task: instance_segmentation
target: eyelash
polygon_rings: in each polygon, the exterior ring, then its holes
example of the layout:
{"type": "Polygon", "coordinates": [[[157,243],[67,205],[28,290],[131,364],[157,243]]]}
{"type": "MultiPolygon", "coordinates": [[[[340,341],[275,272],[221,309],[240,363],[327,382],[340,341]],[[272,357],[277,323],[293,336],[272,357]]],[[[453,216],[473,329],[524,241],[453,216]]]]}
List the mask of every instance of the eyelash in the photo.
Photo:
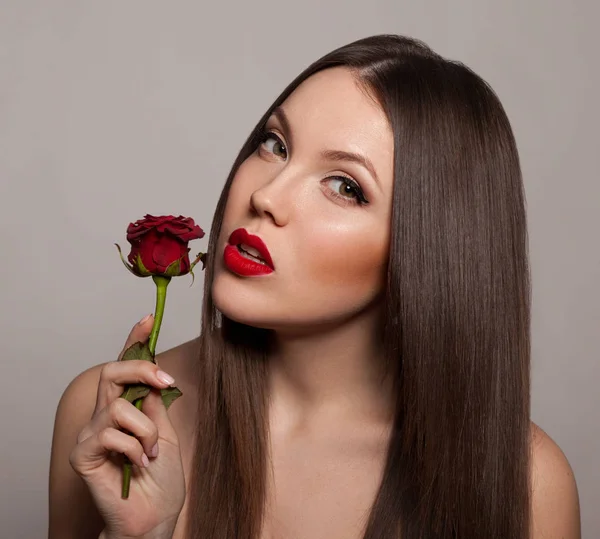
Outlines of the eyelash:
{"type": "MultiPolygon", "coordinates": [[[[350,199],[341,195],[331,189],[331,194],[345,204],[362,205],[368,204],[368,200],[366,199],[362,190],[358,183],[354,180],[346,176],[339,175],[337,176],[332,176],[327,178],[329,181],[333,179],[340,180],[346,185],[352,188],[356,196],[354,199],[350,199]]],[[[271,138],[277,140],[279,144],[285,148],[285,146],[279,137],[273,132],[262,128],[257,134],[256,139],[256,146],[258,150],[262,144],[271,138]]]]}

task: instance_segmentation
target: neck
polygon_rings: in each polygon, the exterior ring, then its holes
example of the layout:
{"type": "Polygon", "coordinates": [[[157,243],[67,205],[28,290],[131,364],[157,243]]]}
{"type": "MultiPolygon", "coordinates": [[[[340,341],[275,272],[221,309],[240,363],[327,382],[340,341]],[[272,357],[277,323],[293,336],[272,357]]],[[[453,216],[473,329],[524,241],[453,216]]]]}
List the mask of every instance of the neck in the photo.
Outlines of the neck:
{"type": "Polygon", "coordinates": [[[286,424],[296,424],[310,421],[315,417],[335,417],[341,420],[345,417],[353,419],[381,422],[387,422],[391,419],[394,407],[391,377],[386,373],[381,343],[377,342],[379,315],[375,312],[368,312],[342,324],[325,328],[321,326],[318,331],[307,331],[300,333],[276,331],[270,358],[270,391],[272,406],[279,410],[285,410],[286,424]]]}

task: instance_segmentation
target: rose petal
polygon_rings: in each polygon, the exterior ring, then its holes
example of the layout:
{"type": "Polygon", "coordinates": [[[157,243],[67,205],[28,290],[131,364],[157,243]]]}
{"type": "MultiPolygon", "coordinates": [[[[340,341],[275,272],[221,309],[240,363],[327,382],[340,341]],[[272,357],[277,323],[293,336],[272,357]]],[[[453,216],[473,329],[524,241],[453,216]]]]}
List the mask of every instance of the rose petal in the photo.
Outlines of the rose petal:
{"type": "Polygon", "coordinates": [[[169,265],[180,258],[186,251],[182,252],[182,244],[177,240],[172,237],[163,234],[154,245],[153,254],[152,252],[153,261],[160,270],[163,273],[169,265]]]}
{"type": "Polygon", "coordinates": [[[180,236],[181,239],[186,242],[204,237],[205,234],[203,230],[197,225],[195,225],[190,231],[180,236]]]}
{"type": "Polygon", "coordinates": [[[127,258],[129,262],[133,265],[134,265],[137,258],[138,252],[139,254],[139,249],[137,245],[133,246],[127,258]]]}
{"type": "Polygon", "coordinates": [[[127,240],[131,243],[139,239],[140,238],[150,230],[152,230],[153,229],[148,229],[141,227],[135,227],[137,228],[132,228],[127,230],[127,240]]]}

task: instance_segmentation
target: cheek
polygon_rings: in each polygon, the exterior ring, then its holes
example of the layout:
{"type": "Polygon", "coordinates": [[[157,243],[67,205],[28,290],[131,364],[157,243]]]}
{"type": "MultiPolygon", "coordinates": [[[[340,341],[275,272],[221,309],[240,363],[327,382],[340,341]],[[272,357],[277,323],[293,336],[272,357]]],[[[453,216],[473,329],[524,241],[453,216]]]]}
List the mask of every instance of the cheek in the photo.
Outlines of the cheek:
{"type": "Polygon", "coordinates": [[[334,232],[316,232],[310,245],[311,254],[304,259],[310,261],[307,271],[312,279],[325,286],[341,286],[351,288],[357,293],[375,293],[381,290],[383,286],[387,267],[388,243],[385,234],[367,234],[363,229],[359,232],[344,230],[338,230],[334,232]]]}

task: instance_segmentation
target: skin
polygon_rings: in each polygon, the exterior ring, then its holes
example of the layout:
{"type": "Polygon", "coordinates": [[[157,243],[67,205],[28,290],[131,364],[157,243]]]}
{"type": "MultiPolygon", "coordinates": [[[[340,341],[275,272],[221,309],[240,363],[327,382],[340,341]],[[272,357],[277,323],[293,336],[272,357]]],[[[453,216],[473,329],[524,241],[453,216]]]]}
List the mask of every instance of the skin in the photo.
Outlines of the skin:
{"type": "Polygon", "coordinates": [[[225,268],[221,257],[217,258],[212,290],[215,306],[230,318],[250,325],[275,329],[275,352],[272,358],[272,390],[275,412],[283,415],[298,426],[317,410],[321,419],[326,408],[355,417],[370,414],[378,418],[386,415],[391,394],[381,391],[381,358],[374,337],[380,314],[380,302],[387,262],[393,178],[393,138],[386,116],[356,83],[354,77],[346,69],[334,69],[314,75],[300,86],[282,106],[291,128],[289,133],[275,115],[266,122],[266,130],[274,132],[281,141],[271,138],[243,163],[234,179],[228,200],[217,252],[221,253],[231,232],[240,226],[260,236],[269,248],[276,270],[267,276],[241,277],[225,268]],[[320,159],[319,154],[325,148],[360,152],[369,157],[377,173],[378,181],[361,165],[320,159]],[[352,177],[360,186],[369,204],[358,205],[356,196],[335,176],[352,177]]]}
{"type": "MultiPolygon", "coordinates": [[[[380,481],[393,410],[393,393],[383,377],[383,360],[376,338],[387,261],[393,177],[393,137],[385,114],[344,67],[320,72],[306,81],[282,104],[291,129],[286,129],[279,118],[271,117],[265,127],[281,140],[268,139],[238,170],[229,196],[217,252],[221,253],[232,230],[242,227],[262,238],[270,250],[277,271],[260,277],[241,277],[228,270],[218,256],[212,292],[216,307],[233,320],[274,330],[275,348],[270,360],[270,468],[263,539],[338,539],[359,538],[364,517],[372,503],[380,481]],[[324,149],[350,150],[369,157],[377,174],[377,183],[367,170],[356,163],[327,161],[318,155],[324,149]],[[360,185],[369,204],[358,205],[340,180],[331,176],[349,176],[360,185]],[[350,199],[335,198],[335,192],[350,199]]],[[[66,461],[79,431],[87,422],[96,404],[89,399],[97,387],[102,364],[81,374],[65,392],[57,416],[51,473],[51,514],[54,518],[54,537],[82,537],[68,531],[67,516],[60,515],[60,506],[69,505],[72,514],[85,514],[90,538],[99,531],[93,504],[66,461]]],[[[533,539],[580,538],[578,495],[572,471],[561,449],[540,429],[532,424],[533,539]]],[[[173,404],[168,413],[180,444],[184,476],[190,477],[196,388],[192,382],[197,353],[197,339],[157,356],[161,368],[171,374],[186,396],[173,404]]],[[[189,508],[184,504],[173,537],[182,539],[189,508]]]]}
{"type": "Polygon", "coordinates": [[[355,537],[362,518],[375,494],[381,470],[392,407],[392,393],[387,385],[382,389],[382,358],[375,339],[387,263],[393,180],[393,135],[386,116],[346,69],[335,69],[317,74],[298,87],[282,106],[289,123],[289,132],[275,115],[265,125],[280,139],[269,138],[239,169],[231,187],[217,252],[221,252],[231,232],[240,226],[260,236],[268,247],[277,271],[263,277],[240,277],[225,268],[219,256],[212,291],[216,307],[229,317],[250,325],[276,330],[275,351],[271,359],[271,431],[273,464],[266,530],[275,537],[355,537]],[[361,165],[322,159],[319,154],[324,149],[354,151],[370,158],[378,179],[361,165]],[[359,184],[369,204],[359,205],[357,196],[333,175],[350,177],[359,184]],[[340,504],[339,491],[344,492],[345,501],[340,504]],[[335,193],[346,195],[346,199],[335,198],[335,193]]]}

